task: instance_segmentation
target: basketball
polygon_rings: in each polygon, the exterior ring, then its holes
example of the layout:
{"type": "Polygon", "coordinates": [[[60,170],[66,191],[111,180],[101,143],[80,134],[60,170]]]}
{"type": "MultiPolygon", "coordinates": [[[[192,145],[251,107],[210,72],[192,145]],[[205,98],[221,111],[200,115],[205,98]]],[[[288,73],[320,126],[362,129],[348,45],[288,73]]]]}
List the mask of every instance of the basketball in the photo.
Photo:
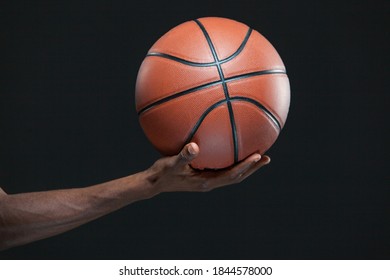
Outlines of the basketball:
{"type": "Polygon", "coordinates": [[[140,67],[137,78],[135,95],[136,107],[142,129],[154,147],[165,156],[178,154],[186,143],[193,142],[199,144],[200,152],[198,156],[190,165],[197,169],[218,169],[225,168],[237,163],[253,153],[257,152],[263,155],[275,142],[285,124],[290,104],[290,87],[285,67],[278,53],[268,40],[255,30],[242,23],[227,18],[208,17],[185,22],[173,28],[160,38],[150,49],[140,67]]]}

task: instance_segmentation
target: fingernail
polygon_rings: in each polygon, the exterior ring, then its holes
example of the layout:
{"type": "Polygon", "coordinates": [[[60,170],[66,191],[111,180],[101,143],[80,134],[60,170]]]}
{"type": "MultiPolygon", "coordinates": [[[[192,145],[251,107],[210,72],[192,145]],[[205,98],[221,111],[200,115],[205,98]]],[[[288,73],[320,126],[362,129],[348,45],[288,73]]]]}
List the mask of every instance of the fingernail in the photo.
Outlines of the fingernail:
{"type": "Polygon", "coordinates": [[[193,147],[191,146],[193,145],[189,145],[188,150],[188,152],[192,155],[196,154],[195,153],[195,151],[193,147]]]}
{"type": "Polygon", "coordinates": [[[257,154],[254,159],[254,161],[255,163],[259,161],[261,159],[261,155],[257,154]]]}

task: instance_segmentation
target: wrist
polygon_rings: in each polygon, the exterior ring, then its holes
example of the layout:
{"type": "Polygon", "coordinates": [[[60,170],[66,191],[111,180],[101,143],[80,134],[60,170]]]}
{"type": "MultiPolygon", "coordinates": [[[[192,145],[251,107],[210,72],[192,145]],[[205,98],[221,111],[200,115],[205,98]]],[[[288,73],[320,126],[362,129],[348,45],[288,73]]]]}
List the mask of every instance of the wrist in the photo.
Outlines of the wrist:
{"type": "Polygon", "coordinates": [[[139,195],[141,200],[145,199],[149,199],[157,195],[161,192],[157,186],[156,181],[156,175],[152,173],[149,169],[144,171],[140,172],[130,176],[131,177],[135,177],[130,179],[130,182],[136,182],[137,189],[139,189],[139,195]]]}

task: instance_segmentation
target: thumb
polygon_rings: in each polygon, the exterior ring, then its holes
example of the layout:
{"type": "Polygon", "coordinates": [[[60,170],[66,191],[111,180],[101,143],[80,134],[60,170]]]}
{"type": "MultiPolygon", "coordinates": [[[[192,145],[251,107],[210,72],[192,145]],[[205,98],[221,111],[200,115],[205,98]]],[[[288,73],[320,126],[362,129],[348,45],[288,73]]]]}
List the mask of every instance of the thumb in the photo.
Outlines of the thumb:
{"type": "Polygon", "coordinates": [[[195,143],[191,142],[184,146],[180,153],[177,156],[177,163],[180,165],[184,165],[188,164],[194,159],[198,156],[199,152],[199,146],[195,143]]]}

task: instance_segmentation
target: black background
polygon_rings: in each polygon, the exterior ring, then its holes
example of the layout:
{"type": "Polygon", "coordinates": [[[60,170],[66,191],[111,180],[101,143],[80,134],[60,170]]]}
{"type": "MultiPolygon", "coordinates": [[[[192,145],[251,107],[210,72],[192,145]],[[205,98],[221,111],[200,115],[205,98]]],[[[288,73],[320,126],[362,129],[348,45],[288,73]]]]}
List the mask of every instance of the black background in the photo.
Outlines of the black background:
{"type": "Polygon", "coordinates": [[[134,102],[134,86],[138,68],[147,51],[158,38],[171,28],[187,20],[205,16],[223,16],[246,23],[266,36],[279,52],[286,65],[291,84],[292,100],[287,123],[277,142],[269,151],[272,163],[239,185],[231,186],[208,193],[179,193],[163,194],[149,200],[138,202],[114,213],[64,234],[0,253],[0,258],[17,259],[296,259],[376,259],[390,258],[390,247],[389,164],[387,109],[389,104],[388,3],[377,1],[296,1],[183,1],[168,1],[32,1],[25,3],[11,1],[0,9],[1,40],[0,49],[1,71],[0,110],[0,185],[9,193],[87,186],[140,171],[150,166],[159,156],[146,139],[138,123],[134,102]]]}

